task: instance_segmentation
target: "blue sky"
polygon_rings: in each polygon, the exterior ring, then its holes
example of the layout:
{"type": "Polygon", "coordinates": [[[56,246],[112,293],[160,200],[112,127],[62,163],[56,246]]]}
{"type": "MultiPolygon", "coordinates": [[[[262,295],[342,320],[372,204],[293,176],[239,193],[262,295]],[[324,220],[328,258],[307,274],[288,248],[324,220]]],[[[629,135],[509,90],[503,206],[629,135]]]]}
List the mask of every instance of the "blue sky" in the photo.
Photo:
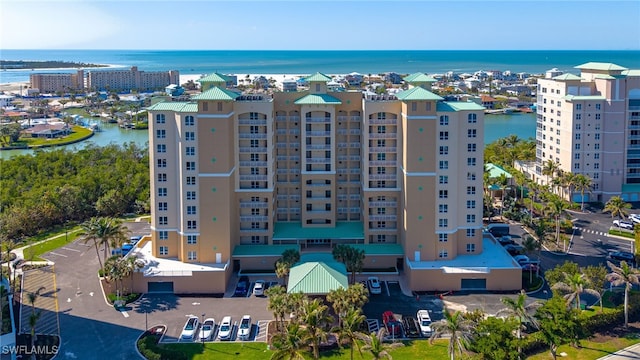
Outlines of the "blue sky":
{"type": "Polygon", "coordinates": [[[110,49],[279,50],[302,49],[335,50],[398,49],[437,50],[464,49],[514,49],[604,49],[640,50],[640,1],[539,0],[535,1],[455,1],[414,0],[410,1],[377,1],[373,0],[331,1],[296,0],[282,1],[226,1],[204,0],[197,1],[119,0],[0,0],[0,49],[110,49]]]}

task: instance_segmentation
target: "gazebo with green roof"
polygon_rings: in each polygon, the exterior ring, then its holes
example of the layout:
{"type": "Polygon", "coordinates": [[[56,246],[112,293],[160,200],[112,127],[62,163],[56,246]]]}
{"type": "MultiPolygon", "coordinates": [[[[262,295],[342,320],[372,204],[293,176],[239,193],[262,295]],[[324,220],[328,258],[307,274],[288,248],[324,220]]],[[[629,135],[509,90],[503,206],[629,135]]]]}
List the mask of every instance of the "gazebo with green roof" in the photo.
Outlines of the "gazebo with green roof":
{"type": "Polygon", "coordinates": [[[430,91],[432,83],[437,82],[436,79],[421,72],[416,72],[405,77],[403,80],[410,84],[413,87],[421,87],[430,91]]]}
{"type": "Polygon", "coordinates": [[[340,288],[346,289],[348,285],[347,271],[345,265],[336,261],[330,253],[309,253],[302,255],[299,263],[291,267],[287,287],[287,293],[293,293],[300,292],[310,295],[326,295],[331,291],[340,288]]]}
{"type": "Polygon", "coordinates": [[[218,87],[222,87],[226,88],[226,84],[231,79],[225,75],[218,73],[213,73],[198,80],[197,80],[201,85],[202,91],[206,91],[213,87],[217,86],[218,87]]]}

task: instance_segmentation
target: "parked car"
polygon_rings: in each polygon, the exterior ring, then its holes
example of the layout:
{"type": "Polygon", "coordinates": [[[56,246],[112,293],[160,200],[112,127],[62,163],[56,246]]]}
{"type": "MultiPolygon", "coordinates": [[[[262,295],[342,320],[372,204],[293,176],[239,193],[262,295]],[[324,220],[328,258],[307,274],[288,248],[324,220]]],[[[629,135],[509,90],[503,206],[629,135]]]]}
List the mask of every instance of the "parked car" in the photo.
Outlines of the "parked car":
{"type": "Polygon", "coordinates": [[[142,237],[140,236],[131,236],[129,241],[132,245],[136,245],[138,241],[139,242],[140,241],[142,237]]]}
{"type": "Polygon", "coordinates": [[[514,240],[509,235],[505,235],[498,238],[498,242],[503,246],[516,244],[514,240]]]}
{"type": "Polygon", "coordinates": [[[614,226],[622,228],[622,229],[633,230],[635,224],[621,220],[614,220],[613,223],[614,226]]]}
{"type": "Polygon", "coordinates": [[[635,263],[635,257],[633,253],[622,251],[615,251],[617,252],[613,252],[609,253],[608,258],[612,260],[619,261],[625,261],[632,264],[635,263]]]}
{"type": "Polygon", "coordinates": [[[134,245],[130,243],[126,243],[122,245],[122,254],[123,256],[133,249],[134,245]]]}
{"type": "Polygon", "coordinates": [[[221,340],[230,340],[231,338],[232,326],[231,321],[231,317],[229,316],[225,316],[222,320],[219,327],[218,335],[218,339],[221,340]]]}
{"type": "Polygon", "coordinates": [[[522,254],[524,251],[524,247],[520,245],[516,244],[509,244],[503,247],[507,250],[508,253],[513,256],[522,254]]]}
{"type": "Polygon", "coordinates": [[[244,315],[242,318],[241,322],[240,322],[238,335],[240,339],[244,340],[248,340],[250,338],[252,326],[251,319],[250,315],[244,315]]]}
{"type": "Polygon", "coordinates": [[[249,288],[249,284],[250,284],[248,276],[241,276],[239,279],[237,286],[235,290],[234,294],[238,296],[246,296],[249,288]]]}
{"type": "Polygon", "coordinates": [[[509,224],[501,223],[492,223],[487,226],[486,230],[490,233],[495,236],[495,237],[500,236],[508,235],[510,231],[509,224]]]}
{"type": "Polygon", "coordinates": [[[535,262],[529,262],[531,263],[527,263],[521,264],[521,266],[523,271],[528,271],[537,272],[539,269],[539,263],[535,262]]]}
{"type": "Polygon", "coordinates": [[[378,278],[376,277],[369,277],[367,281],[368,286],[369,288],[369,292],[372,294],[381,294],[381,286],[378,278]]]}
{"type": "Polygon", "coordinates": [[[190,316],[186,322],[183,328],[181,335],[181,339],[184,340],[193,340],[194,336],[197,331],[199,323],[198,317],[196,316],[190,316]]]}
{"type": "Polygon", "coordinates": [[[256,280],[253,289],[253,295],[256,296],[262,296],[264,295],[265,287],[265,281],[263,280],[256,280]]]}
{"type": "Polygon", "coordinates": [[[420,328],[420,330],[423,336],[431,336],[432,331],[431,329],[431,325],[432,321],[429,314],[428,310],[424,309],[420,310],[418,310],[417,314],[417,318],[420,328]]]}
{"type": "Polygon", "coordinates": [[[517,255],[512,257],[516,260],[517,263],[518,261],[518,264],[523,265],[521,264],[531,263],[531,261],[529,257],[525,255],[517,255]]]}
{"type": "Polygon", "coordinates": [[[213,333],[215,326],[215,320],[212,318],[206,318],[202,324],[199,337],[201,341],[209,340],[211,337],[213,333]]]}
{"type": "Polygon", "coordinates": [[[634,223],[640,223],[640,214],[630,214],[628,218],[634,223]]]}
{"type": "Polygon", "coordinates": [[[401,334],[401,316],[395,314],[391,311],[384,311],[382,317],[383,323],[387,329],[388,333],[398,338],[401,334]]]}

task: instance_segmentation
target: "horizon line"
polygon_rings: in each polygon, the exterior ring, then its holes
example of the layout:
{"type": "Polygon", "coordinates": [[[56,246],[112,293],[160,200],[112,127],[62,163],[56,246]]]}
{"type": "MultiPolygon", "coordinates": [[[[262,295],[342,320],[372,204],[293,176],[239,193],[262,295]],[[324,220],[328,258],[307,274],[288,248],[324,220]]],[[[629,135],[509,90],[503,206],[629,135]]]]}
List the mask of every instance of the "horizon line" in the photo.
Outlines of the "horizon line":
{"type": "Polygon", "coordinates": [[[2,51],[139,51],[226,51],[269,51],[280,52],[287,51],[310,52],[314,51],[331,52],[351,52],[392,51],[484,51],[488,52],[493,51],[566,51],[576,51],[640,51],[640,48],[634,49],[127,49],[123,48],[119,49],[115,48],[71,48],[65,49],[43,48],[9,48],[2,51]]]}

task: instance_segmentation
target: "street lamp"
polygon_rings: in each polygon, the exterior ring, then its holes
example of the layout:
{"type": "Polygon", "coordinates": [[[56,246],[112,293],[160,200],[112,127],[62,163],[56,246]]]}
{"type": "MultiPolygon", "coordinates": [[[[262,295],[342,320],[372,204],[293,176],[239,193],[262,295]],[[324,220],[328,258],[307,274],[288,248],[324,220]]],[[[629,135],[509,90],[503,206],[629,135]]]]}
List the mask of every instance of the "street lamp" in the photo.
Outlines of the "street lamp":
{"type": "MultiPolygon", "coordinates": [[[[200,326],[201,330],[200,331],[202,332],[203,330],[203,326],[205,318],[206,313],[202,313],[202,321],[200,326]]],[[[205,339],[202,335],[202,334],[201,332],[200,337],[203,345],[204,346],[205,339]]]]}

